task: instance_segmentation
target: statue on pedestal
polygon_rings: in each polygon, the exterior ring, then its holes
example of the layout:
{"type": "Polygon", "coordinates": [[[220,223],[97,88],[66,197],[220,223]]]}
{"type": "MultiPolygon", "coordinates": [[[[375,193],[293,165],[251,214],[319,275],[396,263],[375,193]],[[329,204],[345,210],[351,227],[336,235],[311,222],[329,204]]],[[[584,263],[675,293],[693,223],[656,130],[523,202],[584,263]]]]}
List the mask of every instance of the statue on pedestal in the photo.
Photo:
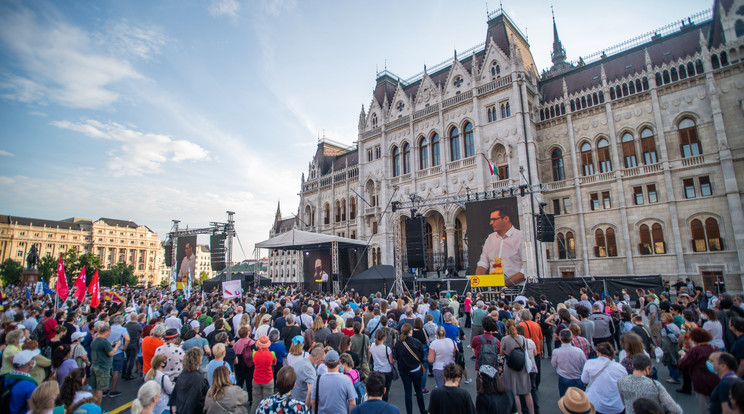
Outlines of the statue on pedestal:
{"type": "Polygon", "coordinates": [[[35,244],[33,244],[28,254],[26,259],[27,265],[27,270],[35,270],[37,267],[38,260],[39,258],[38,251],[35,244]]]}

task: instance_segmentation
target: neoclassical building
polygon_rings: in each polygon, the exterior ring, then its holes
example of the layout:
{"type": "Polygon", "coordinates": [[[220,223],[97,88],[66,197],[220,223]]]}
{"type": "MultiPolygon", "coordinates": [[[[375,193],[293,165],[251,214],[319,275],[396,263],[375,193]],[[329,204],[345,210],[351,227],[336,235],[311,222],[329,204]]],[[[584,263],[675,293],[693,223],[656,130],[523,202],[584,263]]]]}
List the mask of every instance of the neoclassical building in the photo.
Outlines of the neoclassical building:
{"type": "Polygon", "coordinates": [[[164,272],[164,251],[157,234],[144,225],[139,225],[131,221],[107,218],[101,218],[95,221],[76,217],[63,220],[52,220],[0,215],[0,260],[12,259],[24,265],[28,253],[32,245],[36,244],[39,255],[56,257],[70,249],[77,248],[79,254],[96,254],[101,261],[101,269],[109,269],[117,263],[125,263],[133,266],[135,275],[143,282],[152,285],[158,285],[164,272]]]}
{"type": "Polygon", "coordinates": [[[444,263],[445,257],[454,257],[460,269],[468,269],[466,196],[495,197],[525,185],[535,197],[518,197],[527,276],[557,277],[660,274],[669,280],[688,276],[710,288],[723,281],[728,290],[741,291],[744,260],[744,215],[742,207],[744,169],[744,0],[719,0],[713,8],[592,55],[569,62],[554,20],[554,41],[551,55],[553,66],[540,72],[535,66],[528,41],[503,9],[490,13],[484,43],[405,80],[388,70],[378,73],[371,103],[360,112],[357,145],[351,148],[322,139],[301,185],[298,228],[370,241],[368,263],[394,264],[396,246],[406,246],[403,222],[410,213],[407,208],[393,212],[389,202],[415,199],[426,220],[430,270],[444,263]],[[555,214],[555,242],[534,241],[532,210],[538,211],[542,202],[547,213],[555,214]]]}

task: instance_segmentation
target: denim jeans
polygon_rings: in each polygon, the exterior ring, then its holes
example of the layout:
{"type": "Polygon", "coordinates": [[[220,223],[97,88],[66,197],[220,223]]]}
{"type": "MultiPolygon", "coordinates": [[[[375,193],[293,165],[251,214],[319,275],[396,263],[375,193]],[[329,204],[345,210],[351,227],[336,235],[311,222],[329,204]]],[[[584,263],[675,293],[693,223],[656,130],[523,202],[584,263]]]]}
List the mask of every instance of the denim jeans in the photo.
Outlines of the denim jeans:
{"type": "Polygon", "coordinates": [[[432,370],[437,386],[437,388],[441,388],[444,387],[444,383],[445,383],[443,376],[443,370],[435,369],[432,370]]]}
{"type": "Polygon", "coordinates": [[[676,366],[672,365],[668,365],[669,375],[671,378],[677,381],[681,381],[681,376],[679,371],[676,366]]]}
{"type": "Polygon", "coordinates": [[[123,372],[124,377],[131,377],[133,374],[135,363],[137,358],[138,348],[130,348],[132,347],[126,349],[125,354],[125,362],[123,372]]]}
{"type": "Polygon", "coordinates": [[[412,395],[414,389],[415,391],[420,414],[426,413],[421,383],[422,381],[422,373],[420,369],[415,372],[408,372],[400,371],[400,377],[404,386],[406,411],[407,414],[412,414],[412,395]]]}
{"type": "Polygon", "coordinates": [[[559,397],[563,397],[567,389],[571,387],[576,387],[584,391],[584,385],[581,379],[567,379],[559,375],[558,385],[559,389],[559,397]]]}

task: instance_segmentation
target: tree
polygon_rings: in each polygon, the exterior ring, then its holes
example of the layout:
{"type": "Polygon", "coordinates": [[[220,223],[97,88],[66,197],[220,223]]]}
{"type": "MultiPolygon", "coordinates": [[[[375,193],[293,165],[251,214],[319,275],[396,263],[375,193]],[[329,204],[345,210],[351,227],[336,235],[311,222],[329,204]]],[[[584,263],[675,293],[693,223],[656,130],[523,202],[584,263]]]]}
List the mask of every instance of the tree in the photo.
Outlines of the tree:
{"type": "Polygon", "coordinates": [[[39,261],[37,267],[41,279],[48,284],[52,276],[56,274],[58,259],[53,256],[43,256],[39,261]]]}
{"type": "Polygon", "coordinates": [[[134,267],[125,263],[117,263],[109,270],[99,271],[99,281],[101,286],[108,287],[116,285],[124,285],[128,284],[131,286],[137,285],[139,281],[135,275],[134,277],[134,267]]]}
{"type": "Polygon", "coordinates": [[[206,271],[202,271],[193,283],[197,286],[201,285],[204,281],[208,280],[209,276],[207,272],[206,271]]]}
{"type": "Polygon", "coordinates": [[[0,264],[0,278],[5,286],[12,284],[16,285],[21,282],[23,270],[24,270],[23,266],[14,260],[9,258],[0,264]]]}

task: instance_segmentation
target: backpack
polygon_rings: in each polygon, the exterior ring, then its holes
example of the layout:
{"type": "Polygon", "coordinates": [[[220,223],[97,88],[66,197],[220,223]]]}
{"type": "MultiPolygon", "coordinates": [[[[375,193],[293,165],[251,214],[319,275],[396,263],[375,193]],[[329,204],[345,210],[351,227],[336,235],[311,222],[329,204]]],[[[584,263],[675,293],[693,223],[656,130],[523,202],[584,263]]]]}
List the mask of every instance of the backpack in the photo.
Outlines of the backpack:
{"type": "Polygon", "coordinates": [[[206,327],[208,326],[206,322],[207,322],[208,315],[206,314],[201,314],[197,319],[199,323],[200,328],[200,332],[203,332],[206,327]]]}
{"type": "Polygon", "coordinates": [[[180,336],[183,338],[186,333],[190,330],[191,330],[191,319],[190,319],[185,323],[183,324],[180,332],[180,336]]]}
{"type": "Polygon", "coordinates": [[[6,386],[5,381],[7,375],[2,375],[0,378],[0,407],[9,407],[10,405],[11,393],[12,389],[17,383],[21,381],[21,379],[16,379],[12,382],[6,386]]]}
{"type": "Polygon", "coordinates": [[[506,362],[507,366],[513,370],[517,371],[521,371],[525,368],[526,362],[526,355],[524,349],[524,345],[527,343],[523,336],[523,341],[522,345],[517,348],[515,348],[507,355],[506,362]]]}
{"type": "Polygon", "coordinates": [[[29,338],[38,342],[42,342],[43,340],[47,339],[47,336],[45,331],[44,324],[50,318],[43,318],[36,326],[32,332],[29,338]]]}
{"type": "Polygon", "coordinates": [[[488,365],[497,368],[498,366],[498,351],[496,345],[496,339],[489,340],[483,336],[485,335],[480,335],[481,345],[478,358],[478,366],[488,365]]]}
{"type": "Polygon", "coordinates": [[[539,321],[539,325],[542,331],[544,332],[548,332],[551,328],[550,323],[549,325],[546,321],[549,316],[548,312],[547,311],[545,312],[541,312],[537,314],[540,316],[539,321]]]}
{"type": "Polygon", "coordinates": [[[361,404],[367,400],[367,396],[366,387],[364,383],[361,379],[360,373],[356,370],[352,370],[352,371],[348,373],[344,372],[344,373],[352,382],[357,395],[356,400],[357,405],[361,404]],[[354,383],[354,377],[351,373],[356,373],[356,381],[358,382],[354,383]]]}
{"type": "Polygon", "coordinates": [[[238,359],[239,363],[242,363],[244,367],[249,368],[254,367],[253,356],[253,351],[255,348],[255,341],[249,339],[248,345],[244,347],[242,354],[242,358],[238,359]]]}

